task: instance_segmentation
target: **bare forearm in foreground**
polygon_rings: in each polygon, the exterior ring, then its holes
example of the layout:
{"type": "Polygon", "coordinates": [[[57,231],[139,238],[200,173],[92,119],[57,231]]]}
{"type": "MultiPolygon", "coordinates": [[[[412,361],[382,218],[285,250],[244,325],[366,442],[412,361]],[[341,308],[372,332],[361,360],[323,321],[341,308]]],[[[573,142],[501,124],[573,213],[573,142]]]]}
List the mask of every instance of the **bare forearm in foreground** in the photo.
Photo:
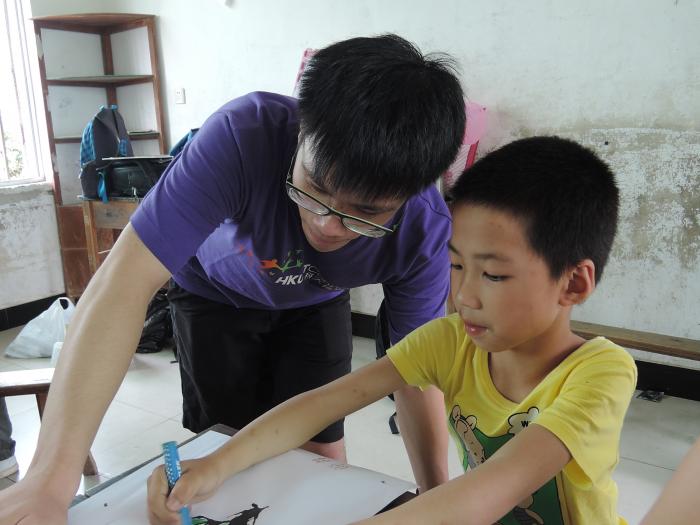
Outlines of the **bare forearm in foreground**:
{"type": "Polygon", "coordinates": [[[53,379],[43,419],[36,452],[26,477],[40,476],[44,485],[59,500],[69,503],[78,485],[83,464],[100,423],[125,374],[139,339],[148,302],[154,293],[168,277],[167,271],[145,247],[130,227],[125,230],[108,258],[91,281],[79,303],[69,329],[53,379]]]}

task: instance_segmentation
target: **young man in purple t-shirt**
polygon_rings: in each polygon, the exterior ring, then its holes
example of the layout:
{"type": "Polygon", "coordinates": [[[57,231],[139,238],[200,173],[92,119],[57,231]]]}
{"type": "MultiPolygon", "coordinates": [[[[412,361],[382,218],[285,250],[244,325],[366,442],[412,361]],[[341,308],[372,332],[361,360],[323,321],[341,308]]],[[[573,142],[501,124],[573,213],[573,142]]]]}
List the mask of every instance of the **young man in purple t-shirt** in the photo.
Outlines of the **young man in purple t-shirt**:
{"type": "MultiPolygon", "coordinates": [[[[348,289],[370,283],[383,283],[391,342],[396,342],[413,329],[443,313],[449,278],[446,242],[450,232],[449,214],[433,183],[454,159],[465,129],[462,90],[445,57],[425,57],[407,41],[393,35],[345,40],[317,52],[302,76],[299,100],[269,93],[253,93],[230,102],[213,114],[178,156],[140,206],[79,302],[54,378],[34,461],[24,480],[0,495],[0,522],[41,511],[43,517],[64,513],[76,489],[82,464],[105,411],[125,373],[138,340],[149,298],[171,277],[170,295],[182,380],[184,425],[197,432],[219,422],[240,428],[281,401],[349,373],[352,344],[348,289]]],[[[408,390],[397,397],[404,436],[419,484],[424,490],[446,480],[444,416],[438,392],[420,393],[408,390]]],[[[342,420],[321,431],[304,448],[335,458],[344,459],[342,420]]]]}

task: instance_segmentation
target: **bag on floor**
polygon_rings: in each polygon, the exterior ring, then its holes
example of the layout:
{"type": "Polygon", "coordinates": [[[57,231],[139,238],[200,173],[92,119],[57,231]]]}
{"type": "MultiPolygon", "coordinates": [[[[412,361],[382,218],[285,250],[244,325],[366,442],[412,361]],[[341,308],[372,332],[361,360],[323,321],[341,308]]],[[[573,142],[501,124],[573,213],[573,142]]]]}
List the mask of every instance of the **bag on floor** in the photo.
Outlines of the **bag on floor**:
{"type": "Polygon", "coordinates": [[[139,353],[152,353],[160,351],[170,340],[173,334],[169,303],[165,290],[160,290],[155,295],[149,304],[141,337],[136,352],[139,353]]]}
{"type": "Polygon", "coordinates": [[[16,358],[30,358],[51,357],[53,349],[55,343],[65,341],[66,328],[73,314],[75,307],[70,299],[62,297],[53,302],[49,308],[27,323],[17,336],[5,350],[5,356],[16,358]]]}

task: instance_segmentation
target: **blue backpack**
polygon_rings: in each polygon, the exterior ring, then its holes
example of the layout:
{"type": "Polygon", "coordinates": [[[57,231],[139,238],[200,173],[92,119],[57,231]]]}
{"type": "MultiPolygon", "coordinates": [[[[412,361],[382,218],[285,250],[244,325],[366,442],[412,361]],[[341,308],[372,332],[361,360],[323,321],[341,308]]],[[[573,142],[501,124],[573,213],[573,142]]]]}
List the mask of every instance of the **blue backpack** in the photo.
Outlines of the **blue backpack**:
{"type": "Polygon", "coordinates": [[[133,152],[124,121],[115,104],[110,106],[101,106],[99,111],[88,123],[83,131],[80,152],[81,171],[80,176],[84,197],[92,199],[101,199],[107,202],[107,188],[103,169],[110,163],[103,158],[122,156],[133,156],[133,152]]]}

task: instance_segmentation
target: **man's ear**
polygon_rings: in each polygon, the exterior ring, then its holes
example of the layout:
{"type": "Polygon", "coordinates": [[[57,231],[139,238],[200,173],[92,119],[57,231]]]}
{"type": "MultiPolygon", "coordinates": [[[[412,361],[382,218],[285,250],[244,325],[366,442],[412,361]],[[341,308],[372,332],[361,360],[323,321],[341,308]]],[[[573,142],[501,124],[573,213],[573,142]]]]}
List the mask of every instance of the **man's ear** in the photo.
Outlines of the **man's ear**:
{"type": "Polygon", "coordinates": [[[566,271],[563,280],[563,287],[559,303],[563,306],[571,306],[582,303],[591,295],[595,288],[595,265],[593,261],[589,259],[584,259],[574,267],[566,271]]]}

